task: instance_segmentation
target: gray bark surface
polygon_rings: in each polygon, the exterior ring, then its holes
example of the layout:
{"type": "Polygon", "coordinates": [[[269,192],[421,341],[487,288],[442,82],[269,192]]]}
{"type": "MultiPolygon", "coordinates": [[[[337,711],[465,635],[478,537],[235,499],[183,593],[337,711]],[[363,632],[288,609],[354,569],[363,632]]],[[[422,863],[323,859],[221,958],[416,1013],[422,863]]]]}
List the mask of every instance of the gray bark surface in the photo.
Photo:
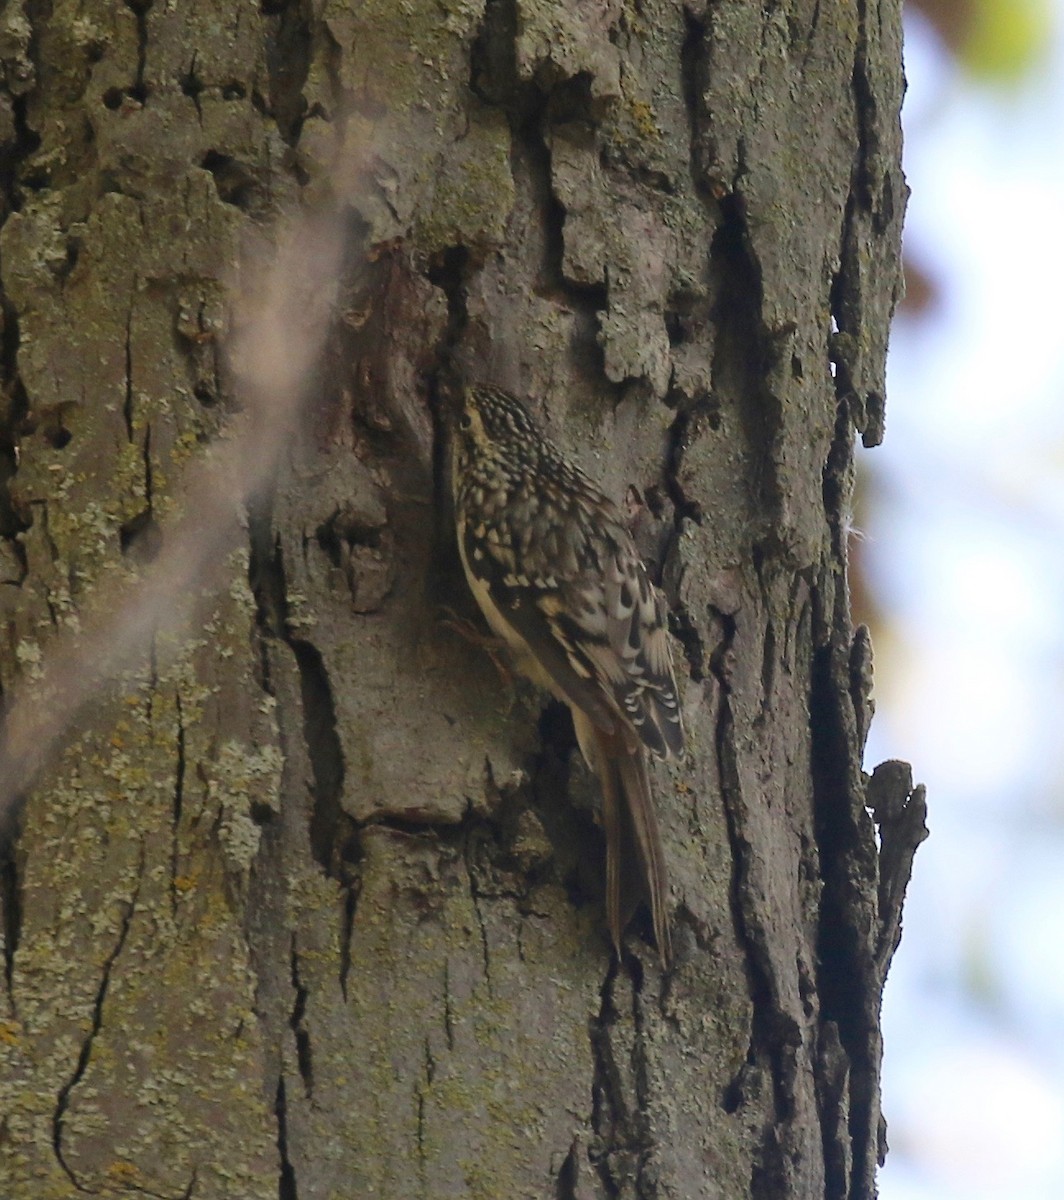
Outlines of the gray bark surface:
{"type": "Polygon", "coordinates": [[[307,426],[187,639],[154,651],[92,700],[22,804],[0,868],[5,977],[0,1006],[0,1194],[19,1200],[98,1196],[337,1198],[872,1198],[884,1141],[879,1104],[879,1004],[924,811],[902,764],[861,772],[871,706],[871,646],[850,621],[845,562],[855,429],[872,445],[883,435],[884,353],[900,277],[900,3],[418,0],[236,0],[11,0],[0,14],[1,681],[6,695],[130,579],[177,507],[179,479],[232,417],[222,351],[229,271],[248,232],[299,206],[343,205],[355,250],[307,426]],[[603,851],[590,784],[562,709],[501,679],[490,658],[442,617],[474,618],[451,541],[444,453],[448,382],[458,374],[500,382],[527,400],[558,442],[632,514],[635,533],[670,597],[689,740],[687,759],[653,776],[672,881],[676,967],[665,977],[639,920],[615,963],[603,926],[603,851]]]}

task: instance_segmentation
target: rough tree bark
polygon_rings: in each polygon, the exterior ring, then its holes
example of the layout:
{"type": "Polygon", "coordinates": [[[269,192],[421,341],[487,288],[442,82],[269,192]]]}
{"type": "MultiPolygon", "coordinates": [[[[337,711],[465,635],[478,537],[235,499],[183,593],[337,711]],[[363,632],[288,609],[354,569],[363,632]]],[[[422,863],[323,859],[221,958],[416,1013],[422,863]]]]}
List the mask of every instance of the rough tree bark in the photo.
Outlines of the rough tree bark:
{"type": "Polygon", "coordinates": [[[2,681],[9,691],[165,533],[182,469],[225,424],[231,402],[220,363],[227,268],[246,229],[297,205],[342,203],[363,261],[351,269],[313,413],[310,451],[293,452],[200,628],[176,654],[153,655],[87,711],[23,804],[1,871],[5,976],[0,1037],[0,1193],[20,1200],[90,1194],[207,1197],[871,1198],[884,1141],[879,1106],[879,1004],[923,807],[902,766],[861,774],[872,684],[868,641],[850,626],[845,560],[854,429],[873,445],[882,434],[884,354],[900,271],[900,0],[821,5],[820,0],[262,0],[10,0],[0,15],[3,338],[2,681]],[[450,539],[443,463],[446,379],[459,372],[510,385],[607,491],[624,498],[672,603],[691,751],[682,765],[654,776],[672,881],[677,964],[664,978],[638,921],[617,964],[602,928],[602,843],[567,717],[543,697],[504,686],[488,656],[441,620],[440,604],[472,618],[450,539]]]}

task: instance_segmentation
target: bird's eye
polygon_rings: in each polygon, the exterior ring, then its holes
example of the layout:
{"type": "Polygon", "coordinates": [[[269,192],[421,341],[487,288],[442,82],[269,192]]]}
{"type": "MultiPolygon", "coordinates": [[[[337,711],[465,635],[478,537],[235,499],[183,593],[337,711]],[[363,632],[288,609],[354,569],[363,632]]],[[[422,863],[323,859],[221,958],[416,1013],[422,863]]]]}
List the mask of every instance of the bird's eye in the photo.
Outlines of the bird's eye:
{"type": "Polygon", "coordinates": [[[467,430],[471,428],[472,422],[472,417],[467,411],[462,413],[459,419],[459,423],[462,428],[467,430]]]}

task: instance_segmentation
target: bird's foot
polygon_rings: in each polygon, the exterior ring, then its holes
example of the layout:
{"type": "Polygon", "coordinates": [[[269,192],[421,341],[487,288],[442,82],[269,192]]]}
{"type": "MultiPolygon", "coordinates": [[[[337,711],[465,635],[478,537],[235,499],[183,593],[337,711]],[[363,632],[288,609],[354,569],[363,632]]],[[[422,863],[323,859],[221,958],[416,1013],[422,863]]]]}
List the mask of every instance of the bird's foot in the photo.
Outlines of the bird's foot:
{"type": "Polygon", "coordinates": [[[492,635],[486,634],[472,621],[460,616],[447,606],[441,606],[441,612],[445,615],[442,624],[456,633],[465,640],[483,650],[488,654],[504,686],[512,691],[516,679],[504,660],[507,648],[503,640],[492,635]]]}

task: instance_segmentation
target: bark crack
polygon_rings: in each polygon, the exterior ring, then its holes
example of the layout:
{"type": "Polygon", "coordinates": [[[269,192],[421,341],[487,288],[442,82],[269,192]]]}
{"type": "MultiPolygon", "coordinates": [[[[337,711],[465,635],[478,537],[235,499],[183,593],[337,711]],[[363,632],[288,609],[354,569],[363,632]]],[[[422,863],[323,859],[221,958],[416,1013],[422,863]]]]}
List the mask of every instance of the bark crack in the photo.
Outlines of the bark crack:
{"type": "Polygon", "coordinates": [[[23,907],[22,879],[15,848],[15,834],[13,828],[10,836],[4,834],[0,840],[0,914],[2,925],[5,988],[11,1015],[18,1016],[14,987],[14,966],[21,935],[23,907]]]}
{"type": "Polygon", "coordinates": [[[704,680],[707,668],[704,640],[689,608],[679,597],[685,568],[682,544],[685,520],[702,525],[703,515],[699,503],[688,499],[680,482],[681,467],[697,405],[680,409],[669,428],[664,480],[666,491],[673,505],[673,525],[668,535],[663,561],[662,582],[669,599],[669,629],[681,644],[691,680],[696,683],[704,680]]]}
{"type": "MultiPolygon", "coordinates": [[[[449,562],[452,570],[457,569],[449,480],[448,450],[449,442],[447,432],[452,416],[447,406],[459,381],[460,371],[455,360],[460,342],[468,324],[465,276],[469,265],[469,255],[465,247],[455,246],[447,249],[429,273],[430,282],[443,291],[447,306],[447,321],[435,351],[437,366],[431,378],[428,391],[433,425],[432,482],[434,496],[435,536],[439,566],[449,562]]],[[[440,589],[446,596],[449,590],[445,579],[440,589]]],[[[462,588],[463,600],[468,589],[462,588]]]]}
{"type": "Polygon", "coordinates": [[[706,164],[700,160],[703,144],[703,93],[706,71],[707,20],[697,15],[685,3],[683,10],[686,29],[681,52],[681,76],[684,104],[688,127],[689,153],[689,173],[694,192],[706,205],[714,202],[714,196],[707,182],[706,164]]]}
{"type": "Polygon", "coordinates": [[[769,937],[752,902],[750,873],[753,850],[747,831],[747,807],[741,782],[727,664],[736,631],[734,619],[723,614],[725,640],[714,656],[712,668],[720,686],[721,698],[716,730],[716,761],[733,866],[730,890],[732,917],[737,940],[743,949],[752,1011],[750,1038],[745,1063],[722,1095],[722,1107],[729,1112],[738,1111],[750,1091],[759,1091],[759,1081],[767,1073],[772,1095],[772,1113],[762,1125],[759,1149],[752,1167],[750,1200],[770,1200],[788,1189],[787,1151],[788,1125],[794,1114],[794,1087],[802,1033],[795,1019],[781,1007],[769,947],[769,937]]]}
{"type": "Polygon", "coordinates": [[[178,884],[180,853],[180,828],[184,803],[184,792],[186,773],[186,759],[185,728],[180,691],[175,693],[175,708],[177,729],[176,744],[176,755],[171,820],[170,877],[169,883],[171,912],[175,916],[178,908],[179,889],[178,884]]]}
{"type": "Polygon", "coordinates": [[[296,1175],[288,1154],[287,1105],[283,1071],[279,1074],[275,1098],[274,1111],[277,1124],[277,1143],[280,1166],[278,1185],[278,1200],[298,1200],[298,1192],[296,1175]]]}
{"type": "Polygon", "coordinates": [[[257,602],[257,621],[261,631],[284,642],[293,654],[299,676],[304,739],[312,776],[312,809],[309,824],[310,846],[313,856],[329,877],[349,884],[352,867],[361,855],[356,824],[344,811],[341,800],[344,777],[343,751],[337,731],[337,714],[328,673],[323,656],[316,646],[295,634],[288,623],[286,580],[280,544],[271,534],[271,514],[265,505],[251,517],[250,527],[251,557],[249,571],[252,590],[257,602]]]}
{"type": "Polygon", "coordinates": [[[299,968],[299,956],[296,936],[293,932],[290,945],[290,978],[295,997],[289,1023],[295,1038],[298,1065],[306,1096],[308,1100],[313,1098],[314,1085],[311,1041],[309,1031],[304,1022],[308,996],[308,989],[302,981],[299,968]]]}
{"type": "Polygon", "coordinates": [[[309,72],[313,53],[312,12],[309,0],[299,0],[291,4],[284,0],[263,0],[262,9],[271,26],[271,34],[267,43],[268,110],[281,136],[289,146],[296,147],[307,114],[307,103],[303,92],[309,72]]]}
{"type": "Polygon", "coordinates": [[[345,889],[340,946],[339,984],[345,1004],[348,999],[347,987],[351,966],[351,945],[354,934],[354,922],[357,909],[358,891],[353,880],[345,889]]]}
{"type": "Polygon", "coordinates": [[[706,659],[704,642],[687,606],[678,600],[673,600],[670,607],[670,631],[681,643],[691,680],[697,683],[703,682],[706,675],[706,659]]]}
{"type": "Polygon", "coordinates": [[[873,189],[873,161],[879,157],[880,145],[876,96],[869,75],[868,55],[869,51],[867,23],[868,17],[866,0],[858,0],[858,28],[854,56],[852,79],[857,125],[857,151],[850,192],[864,208],[871,210],[874,204],[873,189]]]}
{"type": "Polygon", "coordinates": [[[95,1191],[81,1182],[66,1158],[63,1147],[64,1120],[74,1088],[79,1084],[88,1068],[96,1038],[102,1028],[104,1006],[114,968],[127,940],[138,901],[144,870],[144,850],[142,845],[136,885],[130,899],[124,903],[124,910],[115,942],[103,964],[100,982],[94,1000],[90,1028],[83,1041],[74,1072],[59,1091],[52,1119],[52,1144],[57,1161],[75,1188],[80,1191],[95,1191]]]}
{"type": "MultiPolygon", "coordinates": [[[[127,312],[125,328],[124,358],[125,370],[125,388],[123,408],[123,414],[128,442],[132,443],[134,439],[134,405],[133,382],[132,328],[133,318],[133,306],[132,299],[127,312]]],[[[131,290],[135,292],[136,288],[136,280],[134,279],[131,290]]]]}
{"type": "Polygon", "coordinates": [[[741,193],[734,192],[720,201],[723,220],[714,234],[710,248],[711,268],[720,281],[713,318],[717,331],[717,349],[712,362],[712,394],[735,399],[752,460],[752,484],[755,507],[764,514],[761,524],[767,538],[780,528],[784,509],[782,489],[777,471],[778,441],[781,429],[780,399],[769,386],[768,377],[774,354],[773,339],[763,320],[763,274],[752,244],[741,193]]]}
{"type": "Polygon", "coordinates": [[[193,50],[188,72],[180,78],[179,83],[182,93],[191,99],[196,109],[198,121],[201,127],[203,122],[202,106],[199,98],[205,87],[203,82],[196,73],[197,50],[193,50]]]}
{"type": "Polygon", "coordinates": [[[287,639],[295,656],[299,672],[304,718],[304,736],[312,769],[314,801],[309,830],[313,855],[331,876],[337,874],[340,827],[348,823],[341,801],[344,770],[342,750],[337,729],[337,716],[330,682],[321,652],[309,642],[291,636],[287,639]]]}
{"type": "Polygon", "coordinates": [[[602,282],[578,282],[565,274],[564,263],[566,210],[553,188],[551,151],[547,134],[552,120],[551,99],[537,94],[529,105],[523,122],[514,131],[525,151],[534,201],[539,206],[544,234],[543,253],[540,269],[540,292],[545,296],[564,301],[568,308],[581,317],[583,325],[579,334],[589,359],[594,359],[600,388],[614,387],[620,396],[620,385],[611,385],[605,374],[603,352],[597,337],[599,314],[608,308],[608,278],[602,282]]]}
{"type": "Polygon", "coordinates": [[[137,62],[134,81],[128,92],[129,96],[141,104],[147,102],[148,90],[145,84],[145,74],[148,42],[147,15],[153,4],[153,0],[125,0],[126,6],[135,14],[137,35],[137,62]]]}
{"type": "MultiPolygon", "coordinates": [[[[822,1031],[832,1024],[826,1053],[833,1037],[846,1060],[848,1157],[849,1179],[842,1177],[833,1121],[822,1122],[826,1161],[835,1162],[832,1200],[861,1200],[874,1194],[875,1167],[886,1151],[879,1095],[882,1037],[879,1020],[886,971],[900,935],[901,907],[916,847],[926,834],[923,788],[913,789],[909,766],[894,763],[870,789],[861,768],[862,742],[869,718],[870,652],[866,634],[851,635],[845,563],[848,506],[852,473],[852,435],[848,403],[839,400],[834,439],[823,474],[823,502],[832,538],[833,567],[824,567],[812,593],[814,655],[811,670],[810,717],[815,828],[822,886],[816,960],[822,1031]],[[873,825],[865,805],[873,806],[880,828],[882,848],[877,850],[873,825]]],[[[842,1068],[836,1063],[817,1102],[829,1116],[837,1107],[842,1068]]]]}
{"type": "Polygon", "coordinates": [[[878,266],[888,270],[899,254],[901,222],[907,190],[892,157],[894,135],[886,128],[880,105],[880,91],[891,87],[874,77],[875,48],[870,43],[868,6],[865,0],[858,4],[858,27],[851,78],[856,143],[845,212],[840,234],[839,267],[831,288],[831,313],[834,325],[828,352],[834,369],[836,393],[851,409],[851,419],[867,448],[878,445],[883,439],[885,400],[881,365],[886,343],[866,345],[869,328],[888,320],[900,288],[896,282],[883,316],[875,307],[883,298],[878,266]]]}
{"type": "Polygon", "coordinates": [[[489,997],[494,999],[494,991],[490,963],[490,949],[487,928],[481,904],[481,898],[475,882],[469,859],[469,844],[467,839],[466,862],[470,888],[470,893],[479,929],[482,954],[482,962],[485,981],[489,997]]]}
{"type": "Polygon", "coordinates": [[[607,282],[583,282],[567,277],[564,268],[564,227],[567,212],[553,190],[550,128],[555,125],[581,121],[593,128],[597,123],[590,88],[591,76],[585,71],[545,88],[537,82],[519,80],[517,53],[519,14],[515,0],[488,0],[471,56],[470,89],[485,103],[504,110],[510,126],[514,156],[526,168],[531,200],[538,214],[543,237],[536,292],[543,297],[562,301],[580,322],[574,341],[580,347],[583,368],[594,377],[598,389],[611,388],[604,371],[604,355],[598,340],[598,314],[608,308],[607,282]]]}
{"type": "Polygon", "coordinates": [[[418,1184],[421,1197],[426,1198],[431,1197],[426,1126],[426,1100],[428,1091],[431,1087],[435,1074],[435,1064],[427,1035],[424,1041],[424,1067],[425,1081],[415,1087],[416,1113],[416,1133],[418,1164],[418,1184]]]}
{"type": "Polygon", "coordinates": [[[450,968],[450,957],[444,960],[444,985],[443,989],[444,1009],[444,1027],[448,1050],[453,1052],[455,1048],[453,1002],[451,989],[450,968]]]}
{"type": "Polygon", "coordinates": [[[513,105],[518,80],[517,47],[518,20],[516,0],[485,0],[483,16],[471,51],[470,90],[487,104],[508,108],[513,105]]]}
{"type": "MultiPolygon", "coordinates": [[[[162,533],[153,513],[154,493],[154,478],[151,449],[152,445],[152,426],[150,421],[145,423],[145,429],[141,455],[143,472],[144,507],[132,517],[119,526],[120,549],[123,555],[130,554],[141,563],[149,563],[156,555],[161,545],[162,533]]],[[[132,424],[132,399],[127,387],[127,430],[131,443],[134,436],[132,424]]]]}
{"type": "Polygon", "coordinates": [[[645,979],[640,959],[627,953],[621,962],[613,955],[600,991],[599,1013],[588,1023],[593,1062],[591,1124],[595,1137],[588,1156],[598,1174],[607,1198],[632,1195],[657,1196],[656,1184],[652,1177],[651,1156],[656,1141],[645,1113],[649,1101],[643,997],[645,979]],[[625,1031],[617,1005],[617,987],[624,980],[631,986],[631,1043],[627,1048],[627,1061],[622,1064],[617,1054],[625,1052],[625,1031]],[[632,1090],[631,1104],[625,1094],[628,1082],[632,1090]]]}
{"type": "Polygon", "coordinates": [[[420,1085],[416,1090],[416,1135],[418,1162],[418,1181],[420,1196],[425,1197],[429,1196],[428,1185],[428,1171],[427,1152],[425,1142],[425,1091],[420,1085]]]}
{"type": "MultiPolygon", "coordinates": [[[[873,950],[864,931],[874,918],[864,898],[874,894],[875,846],[862,795],[845,782],[849,754],[845,721],[837,688],[840,650],[828,644],[814,655],[811,703],[814,799],[817,839],[823,884],[817,945],[817,983],[822,1023],[833,1022],[849,1064],[849,1135],[852,1145],[853,1174],[850,1183],[853,1200],[871,1194],[875,1157],[874,1132],[879,1120],[878,1083],[881,1036],[877,1027],[882,985],[875,977],[873,950]]],[[[823,604],[822,592],[816,589],[817,602],[823,604]]]]}
{"type": "Polygon", "coordinates": [[[695,413],[696,406],[686,406],[679,409],[668,430],[664,479],[666,490],[674,510],[673,521],[674,537],[682,531],[684,521],[689,520],[700,526],[703,521],[703,513],[699,503],[688,498],[680,481],[680,477],[684,454],[688,444],[695,413]]]}
{"type": "Polygon", "coordinates": [[[610,1042],[610,1030],[617,1017],[611,989],[620,967],[615,957],[612,957],[600,991],[599,1013],[589,1021],[589,1034],[593,1061],[591,1126],[595,1132],[596,1142],[591,1154],[607,1196],[612,1200],[619,1194],[610,1173],[608,1161],[616,1135],[616,1129],[622,1118],[623,1099],[620,1081],[610,1042]]]}
{"type": "Polygon", "coordinates": [[[578,1194],[580,1167],[579,1163],[580,1147],[579,1138],[574,1138],[565,1157],[558,1170],[555,1185],[555,1200],[582,1200],[578,1194]]]}

